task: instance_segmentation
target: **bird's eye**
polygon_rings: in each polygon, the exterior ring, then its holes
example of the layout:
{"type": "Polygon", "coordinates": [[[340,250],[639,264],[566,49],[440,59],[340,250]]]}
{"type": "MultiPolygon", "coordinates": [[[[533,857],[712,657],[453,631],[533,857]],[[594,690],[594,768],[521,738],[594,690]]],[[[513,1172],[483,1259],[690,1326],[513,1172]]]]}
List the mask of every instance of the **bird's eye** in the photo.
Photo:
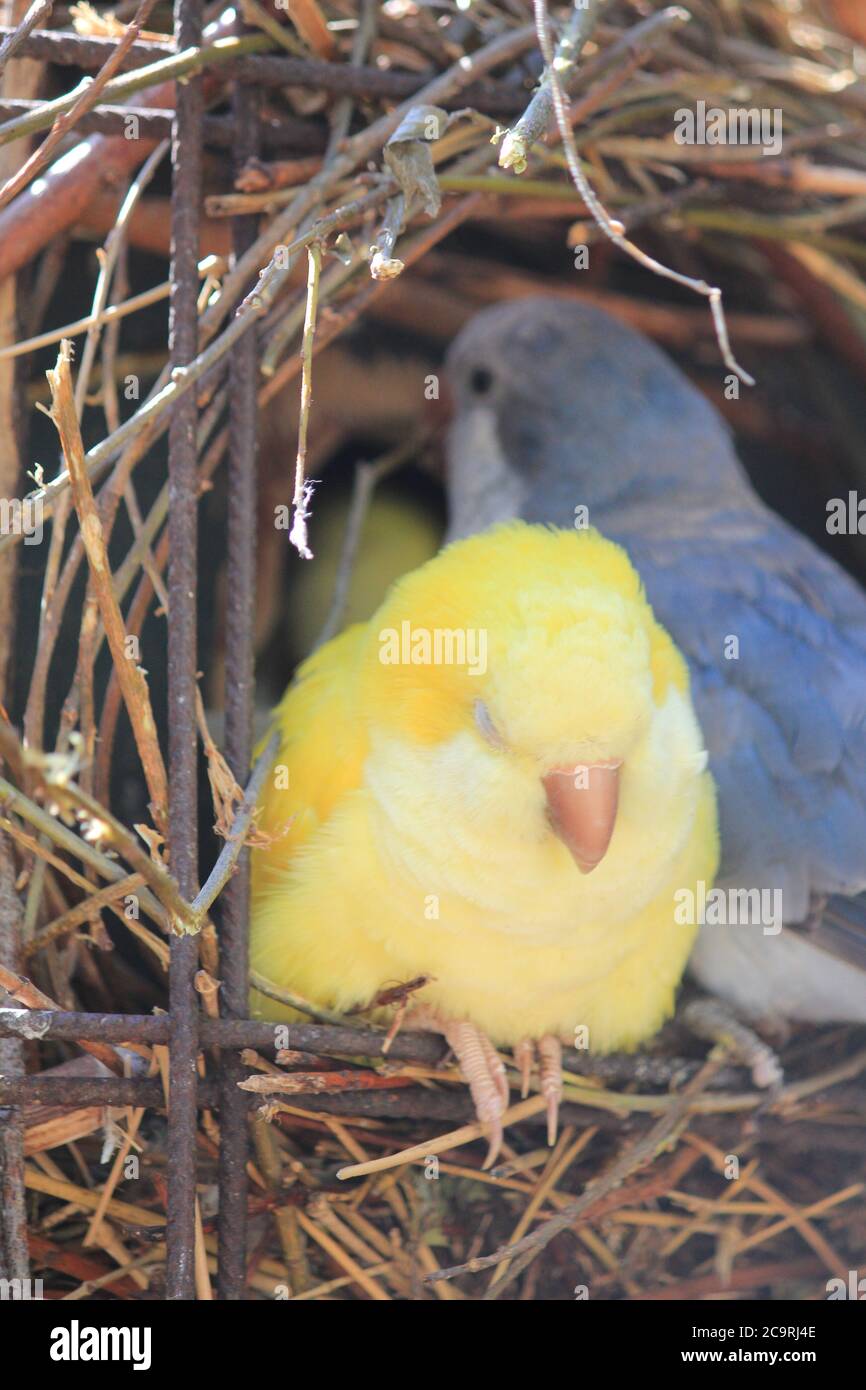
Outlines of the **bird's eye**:
{"type": "Polygon", "coordinates": [[[473,394],[479,397],[487,396],[494,386],[494,374],[485,366],[475,366],[469,376],[469,387],[473,394]]]}
{"type": "Polygon", "coordinates": [[[485,703],[479,699],[474,702],[474,718],[479,731],[488,743],[498,749],[503,750],[508,746],[496,727],[485,703]]]}

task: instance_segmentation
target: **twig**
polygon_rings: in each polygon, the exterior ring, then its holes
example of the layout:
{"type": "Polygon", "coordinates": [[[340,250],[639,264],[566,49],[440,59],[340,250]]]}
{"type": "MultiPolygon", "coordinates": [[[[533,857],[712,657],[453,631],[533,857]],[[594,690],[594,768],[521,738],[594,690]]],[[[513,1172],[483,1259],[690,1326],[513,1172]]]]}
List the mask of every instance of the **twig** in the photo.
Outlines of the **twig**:
{"type": "Polygon", "coordinates": [[[597,223],[608,238],[634,260],[655,274],[679,284],[708,299],[719,346],[726,367],[747,385],[755,385],[754,380],[737,362],[731,350],[722,302],[722,291],[704,281],[678,273],[646,254],[625,236],[622,224],[612,220],[585,177],[578,157],[570,122],[567,102],[554,57],[546,0],[533,0],[539,44],[548,67],[550,88],[558,127],[571,177],[597,223]]]}
{"type": "Polygon", "coordinates": [[[246,23],[257,27],[270,36],[276,43],[295,56],[302,57],[306,55],[307,50],[285,27],[255,0],[240,0],[241,13],[246,23]]]}
{"type": "Polygon", "coordinates": [[[344,1026],[346,1021],[342,1015],[315,1004],[294,993],[276,986],[268,979],[255,970],[250,970],[250,985],[264,996],[304,1014],[323,1023],[344,1026]]]}
{"type": "MultiPolygon", "coordinates": [[[[430,1139],[404,1150],[373,1160],[339,1169],[336,1175],[341,1180],[362,1176],[419,1161],[424,1161],[430,1156],[447,1151],[486,1136],[486,1126],[479,1122],[474,1122],[439,1137],[430,1139]]],[[[503,1128],[531,1117],[546,1109],[547,1101],[542,1095],[535,1095],[512,1106],[500,1117],[503,1128]]],[[[448,1271],[441,1271],[427,1277],[432,1280],[450,1276],[448,1271]]]]}
{"type": "Polygon", "coordinates": [[[66,936],[102,909],[135,892],[145,881],[143,875],[136,872],[113,883],[90,895],[40,931],[28,944],[24,952],[24,960],[28,961],[48,945],[66,936]]]}
{"type": "Polygon", "coordinates": [[[589,1183],[578,1199],[521,1240],[494,1253],[427,1276],[428,1282],[486,1269],[508,1261],[516,1261],[485,1295],[485,1299],[496,1299],[558,1233],[571,1227],[604,1197],[625,1181],[628,1176],[651,1161],[668,1146],[688,1114],[691,1101],[724,1064],[720,1053],[711,1055],[700,1071],[683,1089],[668,1110],[648,1132],[618,1155],[601,1176],[589,1183]]]}
{"type": "MultiPolygon", "coordinates": [[[[464,58],[424,87],[411,102],[406,102],[347,141],[347,150],[333,163],[326,181],[319,174],[299,194],[295,201],[247,251],[224,281],[220,300],[205,313],[201,330],[206,339],[223,319],[248,280],[267,255],[272,258],[229,327],[189,365],[180,370],[113,434],[86,454],[87,474],[95,480],[129,442],[139,439],[143,428],[163,419],[182,395],[224,358],[236,342],[267,309],[291,273],[282,259],[341,225],[345,215],[355,216],[360,205],[380,200],[379,190],[321,219],[283,247],[279,240],[317,203],[321,195],[320,185],[339,181],[389,137],[415,101],[435,105],[449,98],[494,66],[523,52],[535,33],[529,25],[496,38],[469,59],[464,58]],[[278,245],[282,254],[278,259],[271,254],[278,245]]],[[[42,507],[44,517],[50,514],[69,484],[68,474],[63,473],[30,496],[42,507]]],[[[454,225],[455,212],[448,212],[415,240],[418,255],[454,225]]],[[[21,541],[20,533],[0,536],[0,552],[21,541]]],[[[479,205],[471,197],[459,205],[458,221],[479,205]]],[[[329,335],[328,342],[345,326],[345,321],[329,335]]]]}
{"type": "MultiPolygon", "coordinates": [[[[535,31],[531,24],[497,37],[469,57],[464,55],[443,73],[438,75],[393,110],[347,140],[343,151],[330,165],[311,180],[287,209],[257,239],[238,262],[223,284],[223,298],[206,313],[203,327],[206,335],[211,334],[223,319],[251,276],[282,242],[289,240],[305,216],[320,203],[327,191],[377,152],[398,127],[414,104],[442,105],[500,63],[514,59],[526,50],[535,39],[535,31]]],[[[279,288],[289,274],[287,270],[274,287],[279,288]]]]}
{"type": "Polygon", "coordinates": [[[335,41],[329,30],[316,0],[287,0],[288,13],[299,34],[318,56],[324,59],[332,58],[336,51],[335,41]]]}
{"type": "MultiPolygon", "coordinates": [[[[519,174],[526,168],[528,155],[533,144],[546,133],[553,114],[553,91],[552,80],[554,65],[548,58],[548,67],[526,110],[514,127],[505,133],[499,153],[499,166],[505,169],[512,168],[519,174]]],[[[591,0],[587,3],[574,0],[572,12],[556,49],[555,64],[559,69],[569,69],[573,81],[576,75],[577,61],[597,22],[606,0],[591,0]]]]}
{"type": "Polygon", "coordinates": [[[127,191],[113,227],[107,238],[101,259],[89,324],[75,391],[76,408],[80,420],[87,393],[91,368],[95,357],[115,267],[121,251],[125,244],[130,221],[139,200],[151,181],[169,147],[169,142],[162,142],[150,155],[127,191]]]}
{"type": "Polygon", "coordinates": [[[92,327],[98,327],[116,322],[142,309],[169,298],[171,286],[168,280],[125,300],[119,304],[108,306],[95,319],[92,313],[76,321],[48,331],[0,350],[0,359],[18,357],[88,331],[92,327]]]}
{"type": "Polygon", "coordinates": [[[301,351],[302,381],[293,502],[293,519],[289,539],[304,560],[313,558],[308,542],[307,524],[313,485],[306,478],[306,461],[309,418],[312,401],[312,367],[322,256],[322,243],[316,239],[308,247],[308,273],[306,307],[301,351]]]}
{"type": "MultiPolygon", "coordinates": [[[[27,1278],[29,1271],[25,1205],[23,1183],[24,1145],[20,1118],[14,1111],[4,1120],[0,1120],[0,1278],[27,1278]]],[[[22,915],[21,901],[16,891],[14,858],[7,835],[0,833],[0,966],[13,970],[17,969],[22,915]]],[[[23,1076],[25,1071],[22,1043],[14,1037],[0,1040],[0,1073],[11,1078],[23,1076]]],[[[0,980],[0,998],[3,998],[3,986],[0,980]]]]}
{"type": "Polygon", "coordinates": [[[18,49],[36,27],[50,16],[53,6],[53,0],[35,0],[16,29],[6,37],[0,49],[0,73],[18,49]]]}
{"type": "MultiPolygon", "coordinates": [[[[21,817],[74,858],[94,868],[102,878],[113,882],[124,877],[124,870],[117,862],[98,851],[84,839],[71,831],[4,778],[0,778],[0,805],[21,817]]],[[[141,896],[141,904],[154,920],[167,927],[170,915],[150,894],[141,896]]],[[[14,822],[9,822],[5,828],[14,835],[14,822]]]]}
{"type": "Polygon", "coordinates": [[[243,846],[256,809],[259,794],[279,748],[279,731],[275,730],[266,743],[254,766],[241,803],[238,807],[229,836],[208,878],[191,904],[194,920],[203,921],[211,906],[229,878],[243,846]]]}
{"type": "MultiPolygon", "coordinates": [[[[169,80],[177,80],[205,68],[226,65],[242,54],[259,53],[272,47],[269,36],[256,34],[223,39],[218,44],[197,48],[189,48],[110,81],[103,88],[104,101],[121,105],[130,95],[169,80]]],[[[69,94],[42,104],[34,111],[5,123],[0,129],[0,145],[52,126],[57,117],[69,112],[74,108],[78,100],[75,94],[69,94]]]]}
{"type": "MultiPolygon", "coordinates": [[[[485,204],[485,196],[474,192],[451,207],[434,222],[419,230],[401,249],[404,263],[407,267],[419,260],[426,252],[471,216],[478,215],[485,204]]],[[[333,308],[317,337],[316,350],[322,351],[388,289],[389,282],[369,279],[349,302],[333,308]]],[[[294,379],[299,369],[297,359],[290,359],[283,363],[261,390],[259,398],[260,405],[264,405],[282,390],[286,383],[294,379]]],[[[4,538],[0,538],[1,551],[4,538]]]]}
{"type": "Polygon", "coordinates": [[[140,34],[141,29],[154,5],[156,0],[141,0],[135,19],[127,29],[114,51],[94,78],[84,79],[80,94],[69,109],[59,114],[46,138],[30,156],[13,177],[8,180],[0,190],[0,210],[45,167],[54,151],[79,118],[98,104],[101,95],[122,63],[125,55],[140,34]]]}
{"type": "Polygon", "coordinates": [[[122,617],[112,585],[110,565],[102,527],[85,464],[85,456],[73,398],[70,365],[72,354],[72,343],[64,339],[54,370],[47,373],[52,396],[52,417],[60,435],[85,549],[104,627],[145,774],[155,823],[162,833],[165,829],[167,809],[167,782],[146,680],[140,667],[125,654],[126,636],[122,617]]]}

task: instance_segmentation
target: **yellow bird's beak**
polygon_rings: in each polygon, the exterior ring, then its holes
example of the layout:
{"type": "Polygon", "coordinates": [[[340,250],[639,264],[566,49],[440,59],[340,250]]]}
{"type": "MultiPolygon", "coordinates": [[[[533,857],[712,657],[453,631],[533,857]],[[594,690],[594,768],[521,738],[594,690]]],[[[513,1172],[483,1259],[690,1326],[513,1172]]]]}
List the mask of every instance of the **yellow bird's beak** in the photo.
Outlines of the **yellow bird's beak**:
{"type": "Polygon", "coordinates": [[[549,818],[554,831],[569,850],[582,873],[588,873],[598,866],[607,851],[612,836],[617,814],[620,762],[612,760],[565,769],[556,769],[542,778],[547,800],[549,818]]]}

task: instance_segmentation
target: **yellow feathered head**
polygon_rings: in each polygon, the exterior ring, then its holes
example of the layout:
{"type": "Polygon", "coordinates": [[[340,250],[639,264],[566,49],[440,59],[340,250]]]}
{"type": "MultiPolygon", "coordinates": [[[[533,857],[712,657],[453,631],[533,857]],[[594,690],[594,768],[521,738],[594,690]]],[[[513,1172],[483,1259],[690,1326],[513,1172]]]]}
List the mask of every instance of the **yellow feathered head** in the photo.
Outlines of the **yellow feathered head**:
{"type": "Polygon", "coordinates": [[[631,759],[642,756],[656,714],[667,702],[672,689],[692,728],[691,743],[699,745],[688,700],[687,666],[654,616],[626,552],[591,529],[569,532],[515,522],[458,542],[396,584],[370,623],[361,658],[361,707],[374,741],[403,742],[407,750],[461,748],[464,776],[477,772],[479,784],[491,756],[509,761],[546,794],[548,814],[583,869],[595,867],[604,854],[614,826],[620,779],[627,777],[631,759]]]}

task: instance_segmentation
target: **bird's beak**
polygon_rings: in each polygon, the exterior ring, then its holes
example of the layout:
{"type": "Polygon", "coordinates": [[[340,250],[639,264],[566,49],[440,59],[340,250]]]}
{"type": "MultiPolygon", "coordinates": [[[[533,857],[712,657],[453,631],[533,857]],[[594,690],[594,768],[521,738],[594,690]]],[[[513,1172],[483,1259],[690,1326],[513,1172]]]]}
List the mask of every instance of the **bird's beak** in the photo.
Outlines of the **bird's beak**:
{"type": "Polygon", "coordinates": [[[581,873],[588,873],[598,866],[607,851],[612,836],[617,814],[620,762],[611,760],[567,769],[556,769],[542,778],[546,794],[549,817],[554,831],[570,851],[581,873]]]}

